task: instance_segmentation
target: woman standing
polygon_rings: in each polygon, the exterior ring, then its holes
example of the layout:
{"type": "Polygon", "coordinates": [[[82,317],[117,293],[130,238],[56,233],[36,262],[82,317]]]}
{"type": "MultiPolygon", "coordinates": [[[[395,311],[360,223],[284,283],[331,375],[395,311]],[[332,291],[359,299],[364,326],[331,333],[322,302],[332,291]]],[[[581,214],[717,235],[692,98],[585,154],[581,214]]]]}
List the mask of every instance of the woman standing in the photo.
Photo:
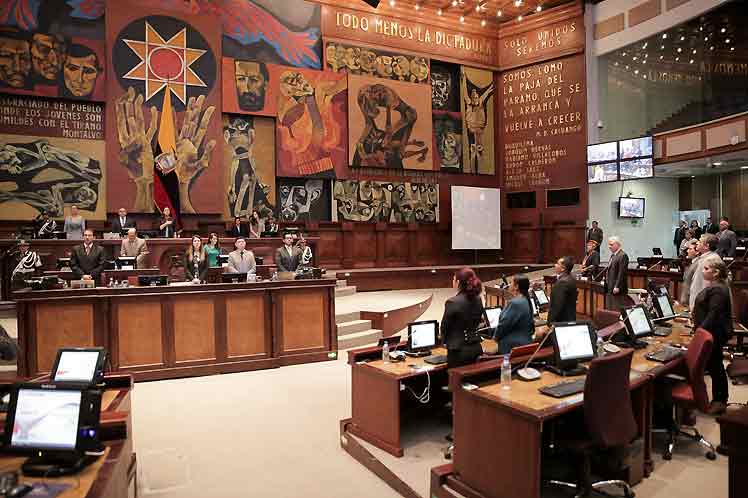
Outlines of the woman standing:
{"type": "Polygon", "coordinates": [[[71,205],[70,216],[65,218],[64,227],[64,231],[66,234],[66,238],[70,240],[82,240],[86,225],[85,220],[79,213],[77,205],[71,205]]]}
{"type": "Polygon", "coordinates": [[[699,220],[693,219],[690,224],[690,228],[693,232],[693,238],[697,239],[701,236],[703,232],[699,224],[699,220]]]}
{"type": "Polygon", "coordinates": [[[222,251],[219,245],[219,241],[218,237],[216,233],[210,233],[208,242],[205,246],[205,251],[208,259],[208,263],[209,267],[215,267],[219,266],[217,258],[222,252],[222,251]]]}
{"type": "Polygon", "coordinates": [[[687,306],[690,301],[690,289],[694,273],[698,265],[696,264],[695,259],[699,254],[696,248],[699,240],[691,239],[686,247],[686,256],[690,263],[685,269],[683,277],[683,282],[680,288],[679,302],[687,306]]]}
{"type": "Polygon", "coordinates": [[[202,238],[198,235],[193,235],[191,244],[185,254],[184,262],[185,276],[185,280],[194,283],[199,283],[205,280],[208,268],[208,262],[205,250],[202,244],[202,238]]]}
{"type": "Polygon", "coordinates": [[[686,230],[685,238],[680,243],[678,254],[678,257],[685,257],[687,248],[689,244],[693,241],[698,240],[698,236],[695,236],[693,229],[690,228],[686,230]]]}
{"type": "Polygon", "coordinates": [[[265,224],[263,220],[260,216],[257,210],[253,210],[249,219],[250,238],[260,238],[265,229],[265,224]]]}
{"type": "Polygon", "coordinates": [[[510,353],[512,348],[532,343],[534,332],[534,325],[531,298],[529,294],[530,281],[526,275],[519,274],[514,277],[510,290],[513,296],[500,315],[499,322],[494,333],[494,339],[499,345],[498,354],[505,354],[510,353]]]}
{"type": "Polygon", "coordinates": [[[161,218],[159,226],[160,236],[163,238],[173,238],[176,236],[175,223],[174,219],[172,217],[171,212],[169,207],[164,207],[161,218]]]}
{"type": "Polygon", "coordinates": [[[727,276],[727,268],[723,261],[716,255],[708,255],[702,263],[703,277],[707,285],[696,297],[693,313],[694,329],[701,328],[711,333],[714,341],[712,351],[707,364],[707,369],[712,379],[712,400],[708,413],[713,414],[720,414],[725,411],[728,400],[728,382],[723,362],[723,347],[733,333],[732,312],[729,287],[726,282],[727,276]]]}
{"type": "Polygon", "coordinates": [[[484,308],[480,296],[482,289],[482,283],[471,268],[463,268],[456,273],[453,278],[453,288],[458,288],[458,293],[446,301],[444,313],[441,323],[441,335],[448,352],[447,358],[448,368],[456,367],[473,363],[482,352],[480,336],[478,330],[484,314],[484,308]]]}

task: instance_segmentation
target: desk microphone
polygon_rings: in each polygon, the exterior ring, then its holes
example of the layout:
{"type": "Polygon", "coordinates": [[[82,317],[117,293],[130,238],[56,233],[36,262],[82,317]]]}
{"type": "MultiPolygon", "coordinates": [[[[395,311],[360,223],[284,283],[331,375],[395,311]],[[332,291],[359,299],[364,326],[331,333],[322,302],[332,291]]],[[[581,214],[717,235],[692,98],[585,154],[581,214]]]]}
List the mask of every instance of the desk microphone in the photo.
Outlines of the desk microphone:
{"type": "Polygon", "coordinates": [[[598,281],[599,277],[600,277],[606,272],[607,272],[608,267],[604,268],[597,274],[593,277],[593,281],[598,281]]]}
{"type": "Polygon", "coordinates": [[[536,349],[528,360],[525,364],[523,368],[517,370],[517,374],[520,379],[527,381],[531,381],[539,379],[541,377],[541,373],[537,369],[529,367],[529,365],[541,348],[550,335],[554,333],[553,329],[550,329],[546,335],[545,335],[536,349]]]}
{"type": "Polygon", "coordinates": [[[654,267],[662,263],[663,260],[661,259],[654,264],[648,268],[647,267],[647,271],[651,271],[654,267]]]}

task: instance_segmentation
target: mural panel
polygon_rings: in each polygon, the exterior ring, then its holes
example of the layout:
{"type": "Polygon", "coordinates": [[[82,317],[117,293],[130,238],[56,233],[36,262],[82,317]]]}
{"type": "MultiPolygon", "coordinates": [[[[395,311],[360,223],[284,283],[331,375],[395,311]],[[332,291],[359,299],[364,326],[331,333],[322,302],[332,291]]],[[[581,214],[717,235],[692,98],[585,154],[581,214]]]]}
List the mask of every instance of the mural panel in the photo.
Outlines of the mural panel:
{"type": "Polygon", "coordinates": [[[362,180],[338,180],[334,182],[332,208],[333,221],[350,221],[404,223],[435,223],[439,221],[439,188],[437,184],[427,184],[362,180]]]}
{"type": "Polygon", "coordinates": [[[494,150],[494,91],[493,72],[484,70],[462,67],[460,88],[462,105],[463,125],[463,170],[466,173],[495,175],[494,150]]]}
{"type": "Polygon", "coordinates": [[[428,86],[361,76],[350,75],[349,80],[349,157],[351,166],[406,169],[433,170],[432,147],[431,93],[428,86]]]}
{"type": "Polygon", "coordinates": [[[286,222],[329,221],[331,217],[330,212],[331,201],[330,188],[330,181],[321,179],[306,179],[280,178],[278,182],[278,208],[276,217],[279,221],[286,222]]]}
{"type": "Polygon", "coordinates": [[[338,42],[329,41],[325,45],[325,69],[337,72],[346,72],[350,74],[361,75],[417,83],[427,83],[429,79],[429,70],[430,60],[424,57],[345,44],[338,42]]]}
{"type": "Polygon", "coordinates": [[[237,216],[246,217],[254,210],[264,212],[275,209],[275,125],[273,119],[267,118],[235,115],[223,115],[225,176],[224,183],[225,206],[223,219],[230,220],[237,216]]]}
{"type": "MultiPolygon", "coordinates": [[[[278,82],[271,79],[271,65],[261,62],[242,60],[224,57],[222,61],[222,92],[223,112],[238,114],[252,114],[266,116],[275,116],[277,112],[278,88],[278,82]]],[[[279,72],[273,69],[272,73],[275,77],[279,72]]]]}

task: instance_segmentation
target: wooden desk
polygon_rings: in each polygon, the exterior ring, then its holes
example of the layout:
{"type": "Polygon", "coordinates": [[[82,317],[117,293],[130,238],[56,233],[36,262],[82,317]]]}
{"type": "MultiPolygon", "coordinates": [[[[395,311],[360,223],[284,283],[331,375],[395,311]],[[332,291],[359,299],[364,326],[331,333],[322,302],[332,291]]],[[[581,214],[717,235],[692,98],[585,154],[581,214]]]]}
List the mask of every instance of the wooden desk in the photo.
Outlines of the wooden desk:
{"type": "MultiPolygon", "coordinates": [[[[577,279],[577,303],[576,310],[578,317],[582,317],[590,319],[594,319],[599,309],[603,309],[605,304],[605,293],[603,285],[599,282],[593,281],[587,277],[582,277],[577,279]]],[[[550,297],[552,286],[558,280],[553,276],[544,276],[544,283],[546,295],[550,297]]]]}
{"type": "MultiPolygon", "coordinates": [[[[454,430],[453,464],[432,469],[431,496],[441,498],[453,498],[459,495],[471,498],[540,498],[542,435],[549,421],[583,406],[583,393],[559,399],[546,396],[538,392],[538,387],[559,382],[562,378],[545,371],[539,381],[527,382],[513,379],[510,390],[505,390],[494,380],[490,382],[475,382],[479,387],[467,390],[463,384],[488,376],[496,380],[496,364],[491,367],[454,369],[450,374],[450,384],[453,388],[454,430]]],[[[630,385],[632,392],[632,406],[640,435],[644,440],[644,464],[642,469],[630,469],[633,474],[647,474],[652,467],[651,452],[652,380],[683,362],[682,357],[664,365],[644,359],[646,353],[662,347],[662,343],[670,341],[685,342],[679,333],[683,328],[676,324],[669,338],[652,338],[648,347],[635,352],[630,373],[630,385]]]]}
{"type": "Polygon", "coordinates": [[[18,363],[19,375],[32,377],[49,371],[59,348],[69,346],[103,346],[109,350],[113,372],[132,373],[136,380],[147,380],[243,371],[333,359],[337,356],[334,298],[335,279],[322,279],[232,284],[214,284],[150,287],[75,289],[40,291],[25,290],[14,293],[17,304],[20,353],[18,363]]]}
{"type": "Polygon", "coordinates": [[[721,416],[717,420],[720,425],[721,433],[721,448],[728,456],[729,498],[745,497],[748,492],[748,405],[736,410],[732,410],[721,416]]]}

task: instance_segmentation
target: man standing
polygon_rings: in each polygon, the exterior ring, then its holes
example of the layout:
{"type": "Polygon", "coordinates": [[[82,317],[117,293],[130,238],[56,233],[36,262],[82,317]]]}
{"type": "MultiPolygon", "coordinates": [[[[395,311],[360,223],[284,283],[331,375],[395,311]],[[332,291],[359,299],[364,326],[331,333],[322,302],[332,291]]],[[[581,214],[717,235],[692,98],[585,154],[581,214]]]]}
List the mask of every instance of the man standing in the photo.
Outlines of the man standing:
{"type": "Polygon", "coordinates": [[[736,253],[737,239],[735,232],[729,229],[729,221],[727,217],[722,217],[719,224],[718,245],[716,252],[722,258],[734,258],[736,253]]]}
{"type": "Polygon", "coordinates": [[[703,277],[703,263],[710,255],[715,254],[718,244],[718,236],[711,234],[705,234],[700,237],[696,247],[698,254],[692,261],[690,265],[696,265],[695,269],[693,272],[690,286],[689,303],[689,309],[693,309],[696,298],[701,291],[706,287],[706,283],[703,277]]]}
{"type": "Polygon", "coordinates": [[[73,248],[70,262],[73,275],[77,278],[85,280],[94,280],[97,285],[100,276],[103,270],[105,259],[103,248],[94,244],[94,235],[91,229],[84,230],[84,243],[73,248]]]}
{"type": "Polygon", "coordinates": [[[146,263],[145,259],[148,254],[147,244],[145,240],[137,237],[137,230],[134,228],[130,228],[127,233],[127,237],[121,244],[120,255],[124,257],[136,257],[136,268],[141,269],[146,267],[146,263]]]}
{"type": "Polygon", "coordinates": [[[681,220],[679,227],[675,230],[673,242],[675,246],[675,254],[678,255],[680,254],[680,248],[681,242],[686,238],[687,223],[685,220],[681,220]]]}
{"type": "Polygon", "coordinates": [[[16,263],[11,275],[12,288],[19,288],[23,286],[23,281],[31,277],[42,264],[41,260],[37,254],[37,253],[29,250],[29,243],[23,239],[18,241],[19,252],[15,261],[16,263]]]}
{"type": "Polygon", "coordinates": [[[618,310],[624,307],[624,298],[628,292],[627,272],[629,263],[628,255],[622,249],[622,244],[619,238],[614,236],[608,239],[608,245],[611,255],[607,270],[605,287],[606,289],[606,308],[612,310],[618,310]]]}
{"type": "Polygon", "coordinates": [[[131,228],[136,228],[135,220],[131,218],[128,218],[126,209],[122,207],[118,211],[118,217],[113,220],[111,231],[115,233],[121,234],[122,232],[131,228]]]}
{"type": "Polygon", "coordinates": [[[294,247],[294,241],[293,234],[289,233],[286,233],[283,238],[284,246],[276,250],[275,262],[279,272],[294,272],[298,268],[301,257],[301,251],[296,247],[294,247]]]}
{"type": "Polygon", "coordinates": [[[603,239],[603,230],[599,226],[597,221],[593,221],[592,226],[587,233],[586,242],[589,242],[591,240],[595,241],[597,245],[595,250],[599,253],[600,251],[600,247],[602,243],[603,239]]]}
{"type": "Polygon", "coordinates": [[[547,320],[549,324],[559,322],[576,321],[576,315],[577,289],[576,280],[571,274],[574,265],[572,257],[566,256],[557,260],[554,269],[558,277],[557,282],[552,287],[550,299],[550,306],[547,320]]]}
{"type": "Polygon", "coordinates": [[[718,233],[719,229],[719,228],[718,224],[712,222],[711,218],[707,218],[706,222],[704,226],[704,230],[703,233],[716,234],[718,233]]]}
{"type": "Polygon", "coordinates": [[[248,237],[247,229],[242,222],[241,217],[237,216],[234,219],[234,223],[228,232],[231,237],[248,237]]]}
{"type": "Polygon", "coordinates": [[[244,237],[238,237],[235,242],[235,250],[229,253],[228,258],[228,264],[226,267],[225,272],[230,273],[256,273],[256,264],[253,252],[245,249],[246,245],[246,241],[244,237]]]}
{"type": "Polygon", "coordinates": [[[47,211],[43,211],[42,214],[41,226],[37,232],[38,238],[43,239],[48,239],[53,237],[53,233],[56,231],[57,227],[55,220],[51,219],[49,214],[47,211]]]}

